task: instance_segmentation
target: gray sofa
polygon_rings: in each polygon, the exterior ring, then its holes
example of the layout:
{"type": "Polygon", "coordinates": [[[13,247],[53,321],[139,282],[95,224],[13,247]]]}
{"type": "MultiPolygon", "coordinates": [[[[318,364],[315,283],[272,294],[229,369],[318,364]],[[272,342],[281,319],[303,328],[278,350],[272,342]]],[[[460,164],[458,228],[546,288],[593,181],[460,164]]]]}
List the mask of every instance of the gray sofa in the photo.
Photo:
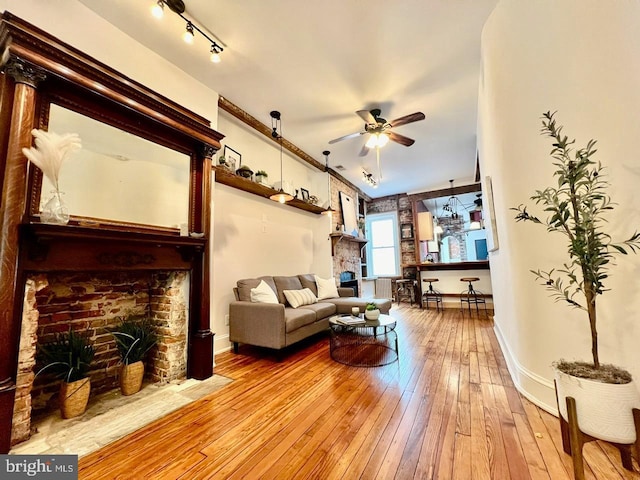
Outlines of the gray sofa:
{"type": "Polygon", "coordinates": [[[234,290],[236,301],[231,302],[229,308],[229,317],[230,339],[234,346],[234,352],[238,352],[239,343],[271,348],[279,350],[310,336],[329,328],[328,318],[337,314],[351,314],[352,307],[357,306],[362,313],[367,303],[372,302],[376,303],[382,313],[389,313],[392,303],[390,299],[370,299],[354,297],[353,288],[338,288],[339,297],[319,300],[318,303],[292,308],[286,300],[283,290],[299,290],[308,287],[317,297],[318,291],[313,273],[294,276],[265,276],[257,278],[238,280],[234,290]],[[259,303],[251,302],[251,289],[256,287],[263,279],[276,293],[279,304],[259,303]]]}

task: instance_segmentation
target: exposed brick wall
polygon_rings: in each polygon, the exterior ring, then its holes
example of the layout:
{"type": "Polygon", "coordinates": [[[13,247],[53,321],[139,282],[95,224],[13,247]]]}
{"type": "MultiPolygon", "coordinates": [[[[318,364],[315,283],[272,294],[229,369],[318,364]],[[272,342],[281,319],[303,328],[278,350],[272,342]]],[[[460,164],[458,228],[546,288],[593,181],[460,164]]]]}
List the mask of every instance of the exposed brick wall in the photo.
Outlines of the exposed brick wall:
{"type": "Polygon", "coordinates": [[[19,371],[14,412],[12,443],[28,439],[31,416],[55,409],[60,381],[45,375],[34,377],[35,358],[38,344],[51,341],[57,333],[66,332],[71,328],[85,334],[97,351],[90,372],[92,387],[92,396],[118,387],[120,358],[111,331],[125,316],[149,316],[155,326],[160,337],[159,344],[147,356],[145,377],[154,382],[164,382],[186,377],[188,277],[186,272],[115,272],[111,273],[54,273],[29,277],[26,285],[19,359],[19,371]]]}
{"type": "Polygon", "coordinates": [[[390,196],[374,199],[368,203],[367,208],[367,214],[384,213],[390,212],[397,211],[398,207],[398,198],[395,194],[394,196],[390,196]]]}
{"type": "MultiPolygon", "coordinates": [[[[362,292],[361,276],[361,255],[360,250],[361,244],[352,242],[341,241],[336,243],[333,259],[333,273],[338,285],[340,281],[340,273],[344,271],[354,271],[358,280],[359,291],[362,292]]],[[[358,197],[357,191],[352,187],[337,179],[331,176],[330,179],[331,201],[331,205],[335,212],[332,217],[332,231],[335,232],[337,224],[342,224],[343,220],[339,192],[344,192],[357,202],[358,197]]]]}

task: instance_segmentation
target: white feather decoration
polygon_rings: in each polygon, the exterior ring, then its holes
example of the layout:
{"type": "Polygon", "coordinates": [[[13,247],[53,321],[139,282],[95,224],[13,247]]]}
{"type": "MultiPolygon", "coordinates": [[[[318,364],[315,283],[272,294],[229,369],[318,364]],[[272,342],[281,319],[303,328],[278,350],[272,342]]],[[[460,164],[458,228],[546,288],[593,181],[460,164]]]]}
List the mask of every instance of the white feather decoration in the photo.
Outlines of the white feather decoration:
{"type": "Polygon", "coordinates": [[[81,141],[78,135],[69,133],[61,135],[55,133],[33,128],[31,132],[35,140],[35,147],[23,148],[22,151],[29,161],[37,166],[55,187],[56,191],[60,191],[58,183],[60,170],[65,159],[74,152],[81,148],[81,141]]]}

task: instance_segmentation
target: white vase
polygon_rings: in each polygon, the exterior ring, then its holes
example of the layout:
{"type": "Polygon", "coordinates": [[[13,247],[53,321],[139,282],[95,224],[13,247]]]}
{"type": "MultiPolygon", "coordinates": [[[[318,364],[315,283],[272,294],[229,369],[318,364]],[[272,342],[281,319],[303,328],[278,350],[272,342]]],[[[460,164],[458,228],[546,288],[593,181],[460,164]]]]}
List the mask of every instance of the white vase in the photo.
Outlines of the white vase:
{"type": "Polygon", "coordinates": [[[380,315],[380,310],[378,309],[374,309],[376,310],[365,310],[365,318],[368,320],[376,320],[378,319],[380,315]]]}
{"type": "Polygon", "coordinates": [[[560,413],[564,419],[568,421],[566,405],[566,397],[574,397],[576,404],[578,424],[581,431],[596,438],[615,443],[628,444],[635,442],[636,436],[632,408],[640,408],[640,395],[634,382],[623,384],[611,384],[575,377],[555,369],[555,376],[560,413]]]}

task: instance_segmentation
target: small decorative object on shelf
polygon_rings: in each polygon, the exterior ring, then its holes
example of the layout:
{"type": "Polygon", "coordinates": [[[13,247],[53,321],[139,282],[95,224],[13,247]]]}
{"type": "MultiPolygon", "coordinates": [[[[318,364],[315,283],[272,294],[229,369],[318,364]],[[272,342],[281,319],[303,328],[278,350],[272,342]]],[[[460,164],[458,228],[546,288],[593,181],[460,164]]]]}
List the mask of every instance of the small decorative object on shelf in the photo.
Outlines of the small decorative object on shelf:
{"type": "Polygon", "coordinates": [[[242,165],[241,167],[236,170],[236,174],[244,178],[251,178],[253,174],[253,172],[250,167],[246,165],[242,165]]]}
{"type": "Polygon", "coordinates": [[[53,186],[52,197],[44,204],[41,219],[43,223],[67,224],[69,220],[69,213],[62,200],[62,194],[59,187],[59,173],[64,160],[74,152],[81,148],[81,142],[78,134],[68,134],[58,135],[52,132],[36,129],[32,129],[31,133],[35,140],[35,147],[23,148],[22,151],[29,161],[37,166],[53,186]]]}
{"type": "Polygon", "coordinates": [[[301,196],[303,201],[308,202],[310,197],[309,192],[307,189],[301,188],[300,189],[301,196]]]}
{"type": "Polygon", "coordinates": [[[308,204],[309,203],[313,205],[318,205],[319,201],[318,197],[314,195],[311,195],[308,200],[308,204]]]}
{"type": "Polygon", "coordinates": [[[255,174],[255,181],[260,184],[267,185],[268,177],[268,175],[266,171],[262,170],[258,170],[255,174]]]}

